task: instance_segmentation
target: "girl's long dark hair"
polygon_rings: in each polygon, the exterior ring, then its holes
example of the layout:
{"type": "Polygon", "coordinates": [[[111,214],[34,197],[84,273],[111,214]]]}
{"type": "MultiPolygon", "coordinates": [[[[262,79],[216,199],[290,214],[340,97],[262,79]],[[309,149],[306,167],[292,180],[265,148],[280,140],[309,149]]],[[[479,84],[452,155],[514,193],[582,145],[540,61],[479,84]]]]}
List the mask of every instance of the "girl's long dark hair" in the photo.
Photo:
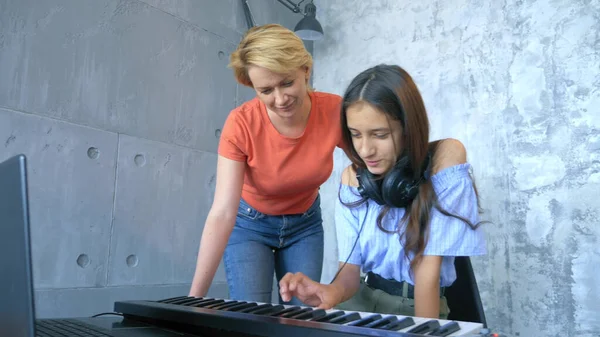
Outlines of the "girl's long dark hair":
{"type": "MultiPolygon", "coordinates": [[[[403,169],[407,179],[418,180],[423,174],[423,168],[429,152],[433,158],[440,141],[429,142],[429,123],[426,109],[419,91],[411,76],[401,67],[394,65],[378,65],[364,71],[355,77],[344,94],[341,110],[341,125],[343,142],[347,145],[345,151],[351,161],[355,173],[358,168],[366,168],[365,164],[352,145],[352,137],[347,125],[346,111],[350,105],[360,101],[368,103],[387,115],[390,119],[399,121],[403,129],[403,150],[399,158],[407,158],[407,167],[403,169]]],[[[411,272],[421,260],[426,246],[429,233],[429,227],[430,215],[433,208],[437,208],[442,214],[460,219],[469,225],[472,229],[476,229],[481,223],[474,224],[464,217],[450,213],[442,208],[439,204],[431,182],[428,178],[420,184],[417,196],[412,200],[400,222],[408,222],[405,230],[400,233],[400,240],[405,239],[405,257],[410,259],[410,252],[414,253],[414,257],[409,264],[411,272]]],[[[382,221],[391,208],[385,205],[377,218],[377,225],[379,229],[387,233],[395,233],[384,228],[382,221]]],[[[345,203],[337,193],[341,202],[348,207],[357,207],[365,202],[366,198],[350,203],[345,203]]],[[[477,200],[478,211],[481,212],[479,197],[474,183],[477,200]]],[[[400,231],[402,226],[397,226],[400,231]]]]}

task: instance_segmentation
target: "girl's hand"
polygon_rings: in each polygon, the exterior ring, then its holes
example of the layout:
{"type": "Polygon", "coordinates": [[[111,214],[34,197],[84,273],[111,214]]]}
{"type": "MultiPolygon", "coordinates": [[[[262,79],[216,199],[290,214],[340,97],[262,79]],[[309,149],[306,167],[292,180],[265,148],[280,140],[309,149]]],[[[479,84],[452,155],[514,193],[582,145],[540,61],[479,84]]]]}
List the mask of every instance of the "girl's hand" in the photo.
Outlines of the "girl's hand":
{"type": "Polygon", "coordinates": [[[283,277],[279,283],[281,296],[283,301],[290,301],[292,297],[295,297],[307,305],[321,309],[329,309],[340,303],[343,297],[343,292],[332,285],[326,285],[313,281],[305,275],[299,272],[300,273],[288,273],[283,277]]]}

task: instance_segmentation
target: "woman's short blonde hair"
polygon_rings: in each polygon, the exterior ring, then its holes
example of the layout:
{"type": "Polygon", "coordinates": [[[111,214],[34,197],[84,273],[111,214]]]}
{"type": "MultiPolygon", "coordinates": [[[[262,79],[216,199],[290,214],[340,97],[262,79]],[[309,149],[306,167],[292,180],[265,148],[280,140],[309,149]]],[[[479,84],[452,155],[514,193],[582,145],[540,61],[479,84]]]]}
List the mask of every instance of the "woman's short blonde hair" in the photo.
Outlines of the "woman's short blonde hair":
{"type": "Polygon", "coordinates": [[[292,31],[278,24],[267,24],[265,25],[253,27],[246,32],[237,49],[231,54],[229,66],[233,69],[236,80],[241,84],[249,87],[253,87],[252,83],[248,75],[248,67],[251,65],[259,66],[268,69],[273,72],[281,74],[289,73],[305,66],[310,72],[313,62],[312,56],[306,49],[302,40],[292,31]]]}

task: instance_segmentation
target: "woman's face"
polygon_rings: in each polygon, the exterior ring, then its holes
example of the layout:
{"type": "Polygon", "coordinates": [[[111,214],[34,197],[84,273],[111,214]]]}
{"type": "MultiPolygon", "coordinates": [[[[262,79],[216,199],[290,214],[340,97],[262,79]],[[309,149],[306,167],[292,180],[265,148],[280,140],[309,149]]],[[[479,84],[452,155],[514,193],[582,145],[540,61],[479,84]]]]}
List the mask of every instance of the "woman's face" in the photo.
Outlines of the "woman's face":
{"type": "Polygon", "coordinates": [[[360,157],[365,163],[368,169],[372,174],[379,175],[387,173],[395,163],[401,152],[403,135],[402,127],[399,121],[390,119],[387,115],[366,102],[359,101],[348,107],[346,112],[347,126],[352,137],[352,141],[354,148],[360,157]]]}
{"type": "Polygon", "coordinates": [[[301,113],[303,104],[308,95],[307,85],[309,73],[307,69],[300,68],[287,74],[279,74],[262,67],[253,65],[249,67],[248,74],[259,99],[265,104],[268,110],[283,119],[289,119],[301,113]]]}

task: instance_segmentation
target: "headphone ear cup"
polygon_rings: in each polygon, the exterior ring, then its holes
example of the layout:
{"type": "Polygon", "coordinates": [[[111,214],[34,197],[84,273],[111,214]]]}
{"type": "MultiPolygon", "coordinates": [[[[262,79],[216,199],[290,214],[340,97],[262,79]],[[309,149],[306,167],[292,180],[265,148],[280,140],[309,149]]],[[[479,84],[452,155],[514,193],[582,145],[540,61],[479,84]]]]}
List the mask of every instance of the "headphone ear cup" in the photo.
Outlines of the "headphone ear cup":
{"type": "Polygon", "coordinates": [[[381,194],[385,203],[393,207],[403,208],[408,206],[418,193],[419,184],[414,182],[410,176],[409,161],[407,156],[398,161],[386,176],[381,187],[381,194]]]}
{"type": "Polygon", "coordinates": [[[358,191],[362,197],[371,199],[380,205],[384,205],[385,202],[381,194],[381,180],[379,180],[372,174],[367,169],[359,167],[357,170],[357,178],[359,186],[358,191]]]}
{"type": "Polygon", "coordinates": [[[388,173],[382,184],[381,193],[383,199],[385,203],[393,207],[402,208],[407,207],[417,195],[419,185],[410,180],[403,177],[402,173],[396,170],[395,170],[388,173]]]}

